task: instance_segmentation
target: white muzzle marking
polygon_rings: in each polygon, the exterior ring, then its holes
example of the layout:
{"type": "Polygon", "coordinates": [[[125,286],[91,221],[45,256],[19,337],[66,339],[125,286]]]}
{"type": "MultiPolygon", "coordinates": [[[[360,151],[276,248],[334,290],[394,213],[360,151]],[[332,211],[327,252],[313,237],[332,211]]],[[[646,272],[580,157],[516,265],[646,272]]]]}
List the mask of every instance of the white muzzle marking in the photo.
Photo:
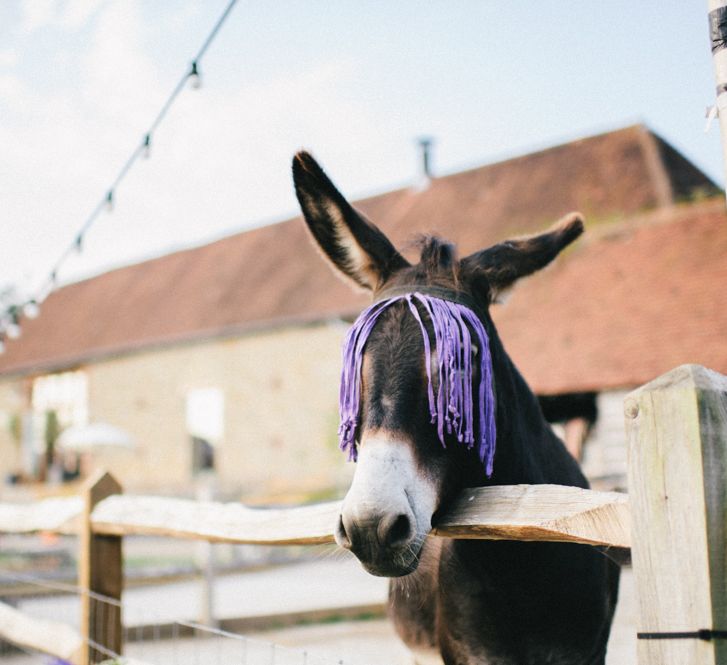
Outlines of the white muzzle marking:
{"type": "Polygon", "coordinates": [[[436,506],[437,494],[435,484],[421,476],[410,443],[399,438],[388,437],[379,432],[370,438],[365,437],[360,447],[356,469],[352,484],[343,502],[342,513],[345,523],[364,524],[383,515],[400,514],[406,515],[413,522],[415,541],[421,544],[431,528],[431,519],[436,506]]]}

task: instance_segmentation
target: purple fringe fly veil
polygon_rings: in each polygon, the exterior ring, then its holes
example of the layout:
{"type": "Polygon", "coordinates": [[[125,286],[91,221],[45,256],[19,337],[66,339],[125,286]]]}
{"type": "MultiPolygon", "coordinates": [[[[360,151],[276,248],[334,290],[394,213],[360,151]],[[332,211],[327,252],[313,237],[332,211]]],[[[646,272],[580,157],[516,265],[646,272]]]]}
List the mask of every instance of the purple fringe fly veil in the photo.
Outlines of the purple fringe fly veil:
{"type": "Polygon", "coordinates": [[[373,328],[382,312],[394,302],[404,300],[421,328],[428,381],[428,403],[432,423],[436,423],[439,440],[445,446],[445,434],[453,435],[469,448],[476,448],[488,477],[492,474],[496,440],[492,365],[487,334],[481,321],[472,309],[462,304],[417,292],[412,292],[379,301],[362,312],[346,335],[343,346],[343,366],[341,379],[339,404],[340,412],[339,445],[352,461],[357,459],[356,430],[359,423],[361,376],[364,347],[373,328]],[[436,396],[433,389],[431,342],[417,304],[427,313],[433,329],[439,381],[436,396]],[[470,327],[476,338],[475,343],[479,348],[480,378],[477,396],[473,395],[472,366],[472,350],[473,342],[470,327]],[[477,429],[475,433],[475,406],[478,410],[477,429]]]}

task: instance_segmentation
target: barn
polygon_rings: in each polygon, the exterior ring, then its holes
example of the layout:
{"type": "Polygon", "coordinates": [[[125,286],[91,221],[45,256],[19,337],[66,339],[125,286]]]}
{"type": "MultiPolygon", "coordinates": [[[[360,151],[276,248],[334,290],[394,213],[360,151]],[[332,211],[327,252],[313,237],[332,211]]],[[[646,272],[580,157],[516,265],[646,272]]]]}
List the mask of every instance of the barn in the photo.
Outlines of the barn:
{"type": "MultiPolygon", "coordinates": [[[[334,277],[308,241],[302,220],[294,218],[116,270],[57,289],[42,305],[39,318],[22,320],[22,337],[8,341],[0,362],[0,472],[6,476],[46,474],[46,449],[60,428],[101,422],[127,431],[134,447],[97,449],[85,463],[109,468],[131,490],[185,492],[199,475],[213,473],[224,492],[247,497],[322,496],[346,486],[350,472],[336,447],[339,345],[349,322],[367,301],[334,277]]],[[[727,221],[718,188],[697,167],[647,127],[636,125],[465,171],[417,180],[416,185],[356,201],[355,205],[410,254],[418,233],[435,233],[456,242],[462,255],[513,235],[539,231],[566,212],[577,209],[586,216],[588,235],[543,273],[520,284],[494,314],[506,347],[540,398],[544,411],[576,448],[585,438],[584,461],[588,474],[603,486],[619,486],[624,469],[621,402],[623,392],[683,362],[696,362],[727,373],[727,349],[719,338],[727,323],[723,302],[727,278],[727,221]]]]}

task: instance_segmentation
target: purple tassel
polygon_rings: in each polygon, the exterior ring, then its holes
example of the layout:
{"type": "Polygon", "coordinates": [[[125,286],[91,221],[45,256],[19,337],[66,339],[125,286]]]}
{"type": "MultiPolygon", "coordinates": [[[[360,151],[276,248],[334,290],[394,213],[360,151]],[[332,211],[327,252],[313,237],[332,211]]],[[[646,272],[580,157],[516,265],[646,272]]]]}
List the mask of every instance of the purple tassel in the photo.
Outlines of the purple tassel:
{"type": "Polygon", "coordinates": [[[373,328],[382,312],[394,302],[405,299],[422,332],[428,381],[428,402],[432,425],[436,423],[439,440],[445,446],[445,434],[454,436],[469,448],[476,448],[488,477],[492,475],[496,438],[492,368],[488,336],[481,321],[472,310],[461,304],[416,292],[379,301],[362,312],[346,335],[343,346],[343,365],[340,389],[340,419],[339,436],[340,448],[347,453],[349,460],[357,460],[357,450],[355,436],[359,422],[361,373],[364,347],[373,328]],[[480,366],[480,382],[476,399],[478,411],[477,433],[474,426],[475,397],[472,388],[472,339],[470,328],[474,333],[479,348],[480,366]],[[417,303],[427,312],[433,328],[439,383],[436,396],[433,387],[431,346],[428,333],[417,303]]]}

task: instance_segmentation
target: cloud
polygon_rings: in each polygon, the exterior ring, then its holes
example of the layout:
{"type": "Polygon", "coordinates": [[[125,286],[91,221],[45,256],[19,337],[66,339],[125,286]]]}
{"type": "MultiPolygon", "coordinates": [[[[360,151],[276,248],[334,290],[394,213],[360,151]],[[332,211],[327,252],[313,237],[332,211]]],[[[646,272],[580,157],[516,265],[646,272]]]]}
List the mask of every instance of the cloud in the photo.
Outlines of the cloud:
{"type": "Polygon", "coordinates": [[[0,108],[4,107],[9,110],[21,111],[27,107],[30,97],[30,93],[27,87],[21,78],[13,74],[8,74],[0,73],[0,108]]]}
{"type": "Polygon", "coordinates": [[[61,26],[70,30],[80,29],[86,25],[101,6],[105,4],[102,0],[68,0],[62,4],[59,18],[61,26]]]}
{"type": "Polygon", "coordinates": [[[99,7],[104,4],[103,0],[23,0],[20,5],[21,30],[27,34],[37,30],[53,26],[68,30],[77,30],[85,26],[99,7]]]}
{"type": "Polygon", "coordinates": [[[18,62],[18,55],[16,51],[9,49],[0,50],[0,68],[11,68],[16,66],[18,62]]]}
{"type": "Polygon", "coordinates": [[[58,8],[58,4],[57,0],[23,0],[20,5],[21,15],[21,29],[27,33],[42,28],[51,23],[54,19],[58,8]]]}
{"type": "Polygon", "coordinates": [[[147,56],[142,43],[143,21],[138,0],[127,0],[122,3],[109,4],[96,20],[89,47],[81,55],[80,89],[86,102],[115,121],[142,124],[151,112],[151,105],[146,106],[146,100],[156,95],[161,85],[156,76],[156,69],[152,60],[147,56]]]}

